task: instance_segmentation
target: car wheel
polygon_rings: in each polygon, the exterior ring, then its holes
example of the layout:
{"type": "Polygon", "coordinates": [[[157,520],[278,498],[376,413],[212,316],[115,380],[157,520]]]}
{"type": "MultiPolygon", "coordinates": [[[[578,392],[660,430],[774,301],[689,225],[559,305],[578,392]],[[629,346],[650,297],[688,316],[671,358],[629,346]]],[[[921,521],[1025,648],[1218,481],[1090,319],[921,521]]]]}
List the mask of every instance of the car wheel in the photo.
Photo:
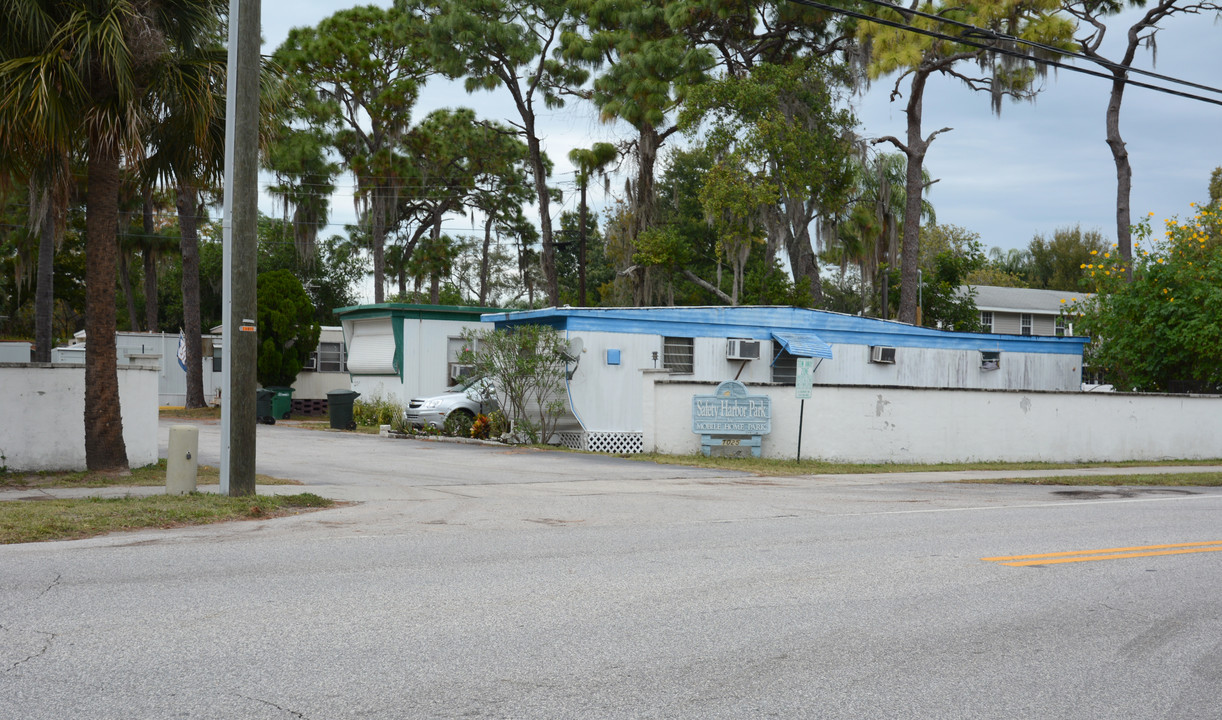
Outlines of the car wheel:
{"type": "Polygon", "coordinates": [[[443,424],[443,432],[448,435],[455,436],[469,437],[470,433],[470,429],[474,421],[474,414],[463,408],[459,408],[448,414],[443,424]]]}

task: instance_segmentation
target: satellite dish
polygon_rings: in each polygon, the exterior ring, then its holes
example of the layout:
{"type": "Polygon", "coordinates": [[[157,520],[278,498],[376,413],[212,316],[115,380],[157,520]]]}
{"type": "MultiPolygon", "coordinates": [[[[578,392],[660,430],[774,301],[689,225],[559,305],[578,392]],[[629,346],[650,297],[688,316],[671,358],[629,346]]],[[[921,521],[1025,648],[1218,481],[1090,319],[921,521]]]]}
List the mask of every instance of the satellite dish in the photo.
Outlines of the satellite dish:
{"type": "Polygon", "coordinates": [[[560,353],[566,364],[566,379],[572,379],[580,360],[581,355],[584,349],[584,344],[581,338],[572,338],[567,341],[565,348],[560,353]]]}
{"type": "Polygon", "coordinates": [[[584,344],[582,338],[573,338],[567,341],[565,349],[561,350],[561,355],[567,363],[578,363],[584,348],[584,344]]]}

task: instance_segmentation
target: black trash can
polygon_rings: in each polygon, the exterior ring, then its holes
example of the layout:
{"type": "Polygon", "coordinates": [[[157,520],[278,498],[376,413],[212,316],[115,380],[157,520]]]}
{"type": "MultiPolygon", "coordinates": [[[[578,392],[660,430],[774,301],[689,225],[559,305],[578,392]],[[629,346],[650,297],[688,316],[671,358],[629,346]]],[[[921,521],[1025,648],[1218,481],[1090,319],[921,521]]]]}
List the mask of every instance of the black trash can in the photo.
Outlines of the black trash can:
{"type": "Polygon", "coordinates": [[[327,393],[329,419],[331,428],[338,429],[355,430],[356,426],[353,417],[353,406],[355,399],[361,394],[351,390],[335,390],[327,393]]]}
{"type": "Polygon", "coordinates": [[[275,418],[273,413],[272,402],[275,395],[275,391],[269,389],[261,388],[256,390],[256,418],[257,422],[267,424],[275,424],[275,418]]]}

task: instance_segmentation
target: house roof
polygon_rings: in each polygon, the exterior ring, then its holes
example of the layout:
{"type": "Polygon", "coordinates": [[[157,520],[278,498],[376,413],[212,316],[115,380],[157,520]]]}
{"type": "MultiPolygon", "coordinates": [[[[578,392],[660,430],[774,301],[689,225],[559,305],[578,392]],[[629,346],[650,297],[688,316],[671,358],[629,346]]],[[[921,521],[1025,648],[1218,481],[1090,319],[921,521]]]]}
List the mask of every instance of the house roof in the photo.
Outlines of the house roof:
{"type": "Polygon", "coordinates": [[[498,312],[498,308],[488,308],[465,306],[426,305],[397,303],[381,303],[343,307],[334,310],[335,315],[343,319],[379,317],[389,317],[431,320],[476,321],[485,313],[498,312]]]}
{"type": "Polygon", "coordinates": [[[591,331],[657,335],[672,337],[716,337],[772,340],[775,332],[813,333],[828,344],[872,345],[956,349],[997,350],[1035,353],[1080,354],[1088,338],[1071,338],[952,332],[881,319],[784,306],[591,308],[554,308],[508,313],[502,312],[485,314],[480,318],[501,328],[521,324],[540,324],[566,331],[591,331]]]}
{"type": "Polygon", "coordinates": [[[1088,293],[1038,289],[977,285],[961,287],[975,289],[975,304],[980,311],[1015,312],[1057,315],[1068,305],[1092,295],[1088,293]]]}

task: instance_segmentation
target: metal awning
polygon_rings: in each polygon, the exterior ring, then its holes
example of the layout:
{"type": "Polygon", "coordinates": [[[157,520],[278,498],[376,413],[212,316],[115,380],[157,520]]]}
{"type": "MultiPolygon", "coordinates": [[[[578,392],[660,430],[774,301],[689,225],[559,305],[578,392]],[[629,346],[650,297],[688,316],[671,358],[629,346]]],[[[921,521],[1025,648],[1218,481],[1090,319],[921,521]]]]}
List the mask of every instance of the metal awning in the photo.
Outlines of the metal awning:
{"type": "Polygon", "coordinates": [[[794,356],[816,358],[832,359],[832,350],[830,346],[815,334],[811,333],[783,332],[772,332],[773,338],[780,342],[785,351],[794,356]]]}

